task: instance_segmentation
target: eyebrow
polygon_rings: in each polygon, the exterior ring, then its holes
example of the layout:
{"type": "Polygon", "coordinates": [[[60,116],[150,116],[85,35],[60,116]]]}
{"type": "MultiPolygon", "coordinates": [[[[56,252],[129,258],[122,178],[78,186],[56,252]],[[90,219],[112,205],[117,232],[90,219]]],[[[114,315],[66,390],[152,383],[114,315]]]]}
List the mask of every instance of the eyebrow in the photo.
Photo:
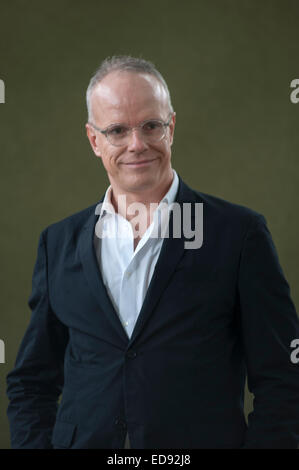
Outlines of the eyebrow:
{"type": "MultiPolygon", "coordinates": [[[[105,129],[109,129],[111,127],[120,126],[129,127],[133,127],[135,126],[130,126],[127,124],[123,122],[118,122],[120,123],[113,123],[104,128],[105,129]]],[[[140,124],[151,121],[159,121],[164,122],[163,119],[159,118],[150,118],[139,122],[139,124],[140,124]]]]}

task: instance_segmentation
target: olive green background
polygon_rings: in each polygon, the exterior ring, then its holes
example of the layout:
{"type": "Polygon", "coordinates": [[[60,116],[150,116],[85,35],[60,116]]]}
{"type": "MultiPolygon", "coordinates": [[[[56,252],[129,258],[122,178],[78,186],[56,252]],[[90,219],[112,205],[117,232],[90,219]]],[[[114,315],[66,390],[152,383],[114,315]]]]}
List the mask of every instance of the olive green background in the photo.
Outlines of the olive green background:
{"type": "MultiPolygon", "coordinates": [[[[298,267],[299,210],[298,192],[299,106],[290,102],[290,81],[299,77],[299,2],[295,0],[185,0],[120,1],[70,0],[39,1],[5,0],[0,5],[0,77],[6,84],[6,104],[0,104],[1,199],[1,309],[0,338],[6,342],[6,363],[0,365],[0,448],[9,448],[9,432],[6,414],[7,403],[5,377],[13,366],[20,342],[30,318],[28,302],[39,234],[48,225],[98,201],[107,187],[108,181],[101,163],[93,154],[85,133],[85,93],[90,77],[104,57],[115,54],[132,54],[153,61],[168,82],[177,119],[172,165],[191,187],[252,208],[266,216],[295,305],[299,306],[298,267]]],[[[252,408],[252,398],[246,391],[246,413],[252,408]]]]}

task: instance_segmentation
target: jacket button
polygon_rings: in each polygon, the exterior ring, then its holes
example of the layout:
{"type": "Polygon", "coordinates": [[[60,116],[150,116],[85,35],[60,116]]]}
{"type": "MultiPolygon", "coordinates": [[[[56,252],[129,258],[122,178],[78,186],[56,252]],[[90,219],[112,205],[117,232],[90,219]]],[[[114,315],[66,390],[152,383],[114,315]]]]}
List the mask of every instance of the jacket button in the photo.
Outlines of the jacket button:
{"type": "Polygon", "coordinates": [[[136,357],[137,356],[137,352],[131,350],[129,351],[128,351],[126,355],[127,355],[127,357],[131,359],[136,357]]]}
{"type": "Polygon", "coordinates": [[[117,418],[115,421],[115,425],[116,425],[122,428],[126,428],[126,422],[124,420],[117,418]]]}

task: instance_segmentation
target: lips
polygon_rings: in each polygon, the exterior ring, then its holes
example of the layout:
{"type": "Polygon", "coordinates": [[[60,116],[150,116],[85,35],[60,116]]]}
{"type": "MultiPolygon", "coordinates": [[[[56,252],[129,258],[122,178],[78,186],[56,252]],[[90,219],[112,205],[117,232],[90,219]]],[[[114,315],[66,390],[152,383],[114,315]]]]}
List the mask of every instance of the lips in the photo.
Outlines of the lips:
{"type": "Polygon", "coordinates": [[[152,159],[148,160],[139,160],[132,162],[122,163],[128,166],[140,166],[148,164],[152,162],[157,159],[152,159]]]}

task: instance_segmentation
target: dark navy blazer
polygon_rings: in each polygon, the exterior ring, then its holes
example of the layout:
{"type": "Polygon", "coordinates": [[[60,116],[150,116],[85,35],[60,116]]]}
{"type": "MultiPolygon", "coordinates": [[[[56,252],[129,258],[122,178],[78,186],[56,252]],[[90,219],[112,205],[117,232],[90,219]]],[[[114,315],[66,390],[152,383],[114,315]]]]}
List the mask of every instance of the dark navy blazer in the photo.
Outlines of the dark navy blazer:
{"type": "Polygon", "coordinates": [[[95,224],[98,218],[95,214],[96,204],[46,228],[41,234],[29,305],[32,310],[32,317],[20,347],[14,369],[7,375],[8,410],[12,448],[123,448],[127,430],[132,448],[296,448],[299,441],[299,366],[290,360],[292,339],[299,338],[298,318],[268,230],[263,216],[249,209],[191,189],[180,179],[177,202],[203,203],[203,245],[198,249],[185,249],[184,238],[164,238],[160,255],[131,339],[127,335],[109,298],[100,273],[93,244],[95,224]],[[250,390],[254,395],[254,411],[249,416],[248,426],[244,417],[243,402],[246,373],[250,390]]]}

